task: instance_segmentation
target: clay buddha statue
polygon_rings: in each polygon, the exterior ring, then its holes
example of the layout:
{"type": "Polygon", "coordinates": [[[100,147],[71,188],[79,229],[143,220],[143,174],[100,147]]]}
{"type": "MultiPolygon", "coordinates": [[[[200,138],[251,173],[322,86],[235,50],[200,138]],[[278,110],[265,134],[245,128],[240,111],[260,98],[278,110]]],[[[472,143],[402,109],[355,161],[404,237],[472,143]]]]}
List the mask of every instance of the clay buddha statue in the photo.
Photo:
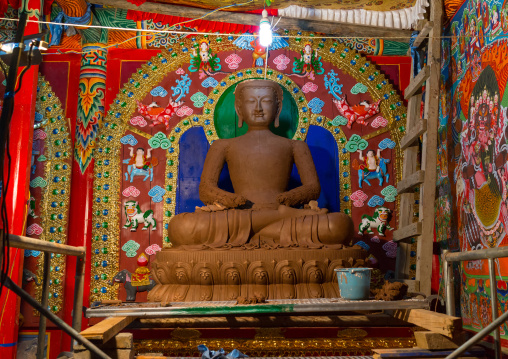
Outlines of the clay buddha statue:
{"type": "Polygon", "coordinates": [[[277,136],[268,129],[272,123],[277,127],[282,106],[283,92],[277,83],[267,80],[247,80],[239,84],[235,91],[235,108],[239,119],[238,126],[248,124],[248,130],[242,137],[214,140],[206,157],[199,187],[200,198],[205,206],[196,208],[195,212],[176,215],[169,223],[168,234],[173,248],[161,250],[152,264],[152,275],[159,284],[148,294],[151,301],[227,300],[249,295],[278,298],[334,297],[338,294],[333,269],[344,265],[351,266],[365,258],[366,252],[359,248],[348,247],[354,231],[351,218],[343,213],[332,213],[318,207],[316,200],[320,194],[320,184],[310,151],[306,143],[277,136]],[[227,163],[234,192],[226,191],[218,187],[219,176],[227,163]],[[288,185],[294,163],[301,178],[301,186],[289,190],[288,185]]]}
{"type": "Polygon", "coordinates": [[[169,222],[169,238],[174,248],[196,249],[261,248],[339,248],[344,244],[348,244],[353,231],[353,224],[349,216],[341,213],[327,213],[327,209],[319,209],[314,201],[320,196],[320,184],[307,143],[278,136],[270,131],[269,127],[273,122],[277,128],[282,105],[282,90],[277,83],[267,80],[249,80],[240,83],[235,90],[235,106],[239,120],[239,128],[245,122],[248,126],[247,133],[239,137],[214,141],[206,157],[199,187],[200,199],[207,205],[196,209],[196,213],[181,213],[169,222]],[[218,188],[218,179],[226,162],[235,193],[218,188]],[[287,190],[293,165],[297,167],[302,183],[299,187],[287,190]]]}

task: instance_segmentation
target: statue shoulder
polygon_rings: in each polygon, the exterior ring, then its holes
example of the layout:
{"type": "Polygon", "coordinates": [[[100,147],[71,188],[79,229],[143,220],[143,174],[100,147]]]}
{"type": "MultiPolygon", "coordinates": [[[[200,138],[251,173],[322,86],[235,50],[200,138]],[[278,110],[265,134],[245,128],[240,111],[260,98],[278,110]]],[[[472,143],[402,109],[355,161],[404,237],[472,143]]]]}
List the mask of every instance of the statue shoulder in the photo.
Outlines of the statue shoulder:
{"type": "Polygon", "coordinates": [[[213,141],[213,142],[210,147],[209,151],[223,151],[227,149],[230,145],[231,143],[231,139],[220,139],[213,141]]]}
{"type": "Polygon", "coordinates": [[[299,140],[289,140],[291,141],[291,145],[292,147],[294,152],[298,152],[309,151],[309,148],[306,142],[299,140]]]}

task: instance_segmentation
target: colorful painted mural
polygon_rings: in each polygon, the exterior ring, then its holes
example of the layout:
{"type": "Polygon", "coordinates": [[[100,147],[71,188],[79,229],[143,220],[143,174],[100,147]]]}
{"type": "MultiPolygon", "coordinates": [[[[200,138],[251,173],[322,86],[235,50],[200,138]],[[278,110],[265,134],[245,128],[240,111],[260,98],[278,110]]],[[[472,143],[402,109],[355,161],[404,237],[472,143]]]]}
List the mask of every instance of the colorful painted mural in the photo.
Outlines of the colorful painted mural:
{"type": "MultiPolygon", "coordinates": [[[[504,37],[508,32],[508,22],[504,20],[507,14],[506,4],[502,0],[482,1],[471,0],[465,3],[455,14],[447,31],[452,37],[443,41],[442,62],[440,121],[439,129],[441,141],[438,158],[438,172],[437,185],[440,193],[436,203],[437,218],[436,225],[437,239],[445,249],[467,251],[508,245],[508,193],[507,189],[508,175],[508,92],[506,88],[508,77],[508,43],[504,37]]],[[[497,289],[500,313],[507,310],[508,294],[507,287],[508,261],[500,259],[498,263],[497,283],[489,283],[487,261],[464,262],[460,269],[462,289],[460,296],[460,308],[465,328],[476,330],[480,329],[489,323],[491,314],[489,295],[491,288],[497,289]]],[[[507,326],[502,326],[502,336],[507,339],[507,326]]]]}
{"type": "MultiPolygon", "coordinates": [[[[263,63],[268,62],[267,78],[280,84],[285,95],[279,128],[273,130],[281,136],[306,141],[312,153],[323,190],[318,201],[320,206],[352,215],[358,233],[353,242],[369,251],[369,262],[386,272],[394,268],[396,246],[392,240],[392,229],[397,227],[398,207],[397,191],[394,185],[400,178],[402,156],[398,144],[405,131],[406,109],[397,89],[375,64],[347,46],[331,39],[289,37],[280,43],[280,49],[263,54],[256,50],[254,39],[249,33],[240,38],[191,36],[174,45],[171,50],[163,50],[136,70],[123,86],[109,108],[95,151],[91,300],[128,298],[132,286],[139,288],[149,286],[145,257],[150,261],[161,248],[172,246],[167,233],[168,223],[175,214],[194,211],[196,207],[203,205],[199,199],[198,186],[205,156],[214,139],[236,137],[246,132],[246,126],[239,127],[233,105],[235,85],[246,79],[265,77],[263,63]],[[377,223],[382,216],[374,216],[379,211],[390,215],[384,223],[377,223]]],[[[226,170],[219,181],[221,188],[233,190],[226,170]]],[[[139,292],[135,300],[144,301],[147,293],[139,292]]],[[[293,174],[295,186],[300,181],[295,169],[293,174]]],[[[398,84],[399,72],[389,75],[398,84]]]]}

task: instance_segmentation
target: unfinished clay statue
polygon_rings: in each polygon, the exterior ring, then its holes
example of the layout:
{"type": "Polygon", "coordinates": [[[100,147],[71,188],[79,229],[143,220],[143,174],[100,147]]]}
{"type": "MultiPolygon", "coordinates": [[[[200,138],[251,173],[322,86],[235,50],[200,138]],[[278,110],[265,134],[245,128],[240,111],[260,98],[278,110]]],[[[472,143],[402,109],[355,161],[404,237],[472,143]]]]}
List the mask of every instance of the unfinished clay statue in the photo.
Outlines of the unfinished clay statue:
{"type": "Polygon", "coordinates": [[[339,248],[348,243],[353,231],[353,224],[349,216],[341,213],[327,213],[327,209],[301,209],[297,208],[319,198],[320,184],[307,143],[277,136],[270,131],[269,126],[273,121],[277,127],[282,104],[282,90],[277,83],[266,80],[249,80],[237,85],[235,106],[239,119],[239,128],[245,121],[248,125],[248,132],[243,136],[215,141],[210,148],[206,158],[200,184],[200,198],[207,206],[197,209],[195,213],[184,213],[176,216],[169,224],[169,238],[174,248],[196,249],[261,248],[295,247],[308,248],[339,248]],[[219,176],[225,163],[227,163],[235,193],[224,191],[217,186],[219,176]],[[287,190],[293,163],[296,164],[302,183],[298,188],[287,190]]]}
{"type": "Polygon", "coordinates": [[[346,248],[353,236],[353,224],[350,217],[341,213],[331,213],[318,207],[316,200],[320,193],[320,185],[309,148],[305,142],[287,139],[273,134],[268,127],[273,122],[277,126],[282,104],[282,90],[277,83],[266,80],[248,80],[239,84],[236,89],[235,107],[238,114],[240,128],[245,121],[249,127],[247,133],[237,138],[215,140],[210,148],[205,161],[200,186],[200,197],[206,206],[196,208],[195,213],[183,213],[176,216],[169,223],[168,234],[173,247],[157,253],[156,261],[152,262],[152,274],[160,284],[149,293],[150,301],[203,300],[235,300],[239,297],[287,298],[334,297],[337,293],[333,269],[342,260],[350,258],[354,260],[365,258],[366,252],[360,248],[346,248]],[[226,162],[235,193],[224,191],[218,187],[219,176],[226,162]],[[297,167],[302,183],[300,187],[288,191],[288,184],[294,163],[297,167]]]}

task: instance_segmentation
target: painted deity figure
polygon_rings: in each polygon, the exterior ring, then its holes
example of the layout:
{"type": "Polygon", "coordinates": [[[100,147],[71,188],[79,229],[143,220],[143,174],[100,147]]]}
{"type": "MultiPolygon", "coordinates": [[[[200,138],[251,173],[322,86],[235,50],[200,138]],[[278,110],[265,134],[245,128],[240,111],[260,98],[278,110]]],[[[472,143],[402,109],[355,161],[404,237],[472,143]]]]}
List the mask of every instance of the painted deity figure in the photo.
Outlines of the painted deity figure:
{"type": "Polygon", "coordinates": [[[324,72],[317,50],[313,50],[311,44],[308,42],[300,52],[301,56],[300,59],[295,57],[294,68],[293,67],[294,75],[301,77],[307,77],[312,80],[314,80],[316,74],[319,75],[323,74],[324,72]]]}
{"type": "Polygon", "coordinates": [[[199,71],[199,78],[203,78],[207,76],[211,76],[215,73],[221,69],[221,67],[219,63],[220,61],[216,54],[213,54],[211,49],[207,40],[202,40],[199,46],[199,50],[193,49],[190,61],[191,65],[188,69],[192,72],[199,71]]]}
{"type": "Polygon", "coordinates": [[[134,147],[129,147],[129,158],[122,161],[128,165],[127,170],[128,171],[124,173],[127,181],[130,177],[130,182],[132,182],[135,176],[144,176],[144,181],[150,178],[150,182],[153,178],[153,169],[158,163],[157,158],[151,156],[152,147],[145,152],[144,148],[141,147],[137,148],[134,154],[134,147]]]}
{"type": "MultiPolygon", "coordinates": [[[[200,42],[199,51],[200,64],[199,66],[200,70],[210,70],[211,68],[210,64],[209,63],[210,60],[209,47],[208,43],[205,41],[200,42]]],[[[194,48],[193,50],[193,56],[197,58],[198,54],[194,48]]]]}
{"type": "Polygon", "coordinates": [[[497,35],[501,33],[502,29],[501,23],[499,17],[499,13],[498,8],[496,4],[492,4],[491,17],[491,36],[497,35]]]}
{"type": "Polygon", "coordinates": [[[464,181],[464,194],[461,217],[465,219],[465,242],[474,247],[481,243],[485,247],[496,247],[504,237],[508,224],[506,205],[503,200],[505,196],[505,171],[504,166],[508,157],[506,149],[507,134],[502,120],[499,115],[499,91],[493,70],[489,65],[481,74],[473,90],[469,106],[469,113],[468,120],[465,124],[461,136],[462,155],[458,168],[462,173],[464,181]]]}
{"type": "Polygon", "coordinates": [[[375,178],[379,179],[380,186],[382,185],[385,177],[388,182],[389,176],[387,173],[387,169],[386,164],[389,160],[381,158],[381,149],[378,149],[376,153],[373,149],[368,149],[364,157],[362,150],[359,150],[359,159],[364,163],[359,166],[359,187],[362,188],[362,182],[366,182],[370,186],[369,179],[375,178]]]}
{"type": "Polygon", "coordinates": [[[282,89],[277,83],[267,80],[247,80],[239,84],[235,91],[235,107],[239,120],[239,128],[245,122],[248,126],[247,133],[239,137],[214,141],[206,157],[199,187],[200,199],[205,203],[205,207],[198,207],[194,213],[183,213],[176,216],[169,222],[168,235],[174,248],[191,249],[217,249],[292,248],[296,247],[313,249],[322,248],[337,249],[348,243],[353,233],[353,225],[349,216],[341,213],[330,213],[325,209],[314,206],[302,207],[319,198],[320,185],[309,148],[305,142],[292,140],[275,135],[268,127],[273,123],[277,128],[282,104],[282,89]],[[218,182],[224,163],[228,166],[234,193],[218,188],[218,182]],[[287,190],[293,164],[297,167],[302,183],[300,187],[287,190]]]}
{"type": "Polygon", "coordinates": [[[136,149],[136,153],[134,155],[134,149],[133,147],[129,147],[129,157],[131,158],[128,164],[133,166],[138,169],[148,170],[147,169],[152,166],[151,161],[151,154],[152,148],[149,148],[146,152],[146,156],[145,154],[145,150],[141,147],[140,147],[136,149]]]}

